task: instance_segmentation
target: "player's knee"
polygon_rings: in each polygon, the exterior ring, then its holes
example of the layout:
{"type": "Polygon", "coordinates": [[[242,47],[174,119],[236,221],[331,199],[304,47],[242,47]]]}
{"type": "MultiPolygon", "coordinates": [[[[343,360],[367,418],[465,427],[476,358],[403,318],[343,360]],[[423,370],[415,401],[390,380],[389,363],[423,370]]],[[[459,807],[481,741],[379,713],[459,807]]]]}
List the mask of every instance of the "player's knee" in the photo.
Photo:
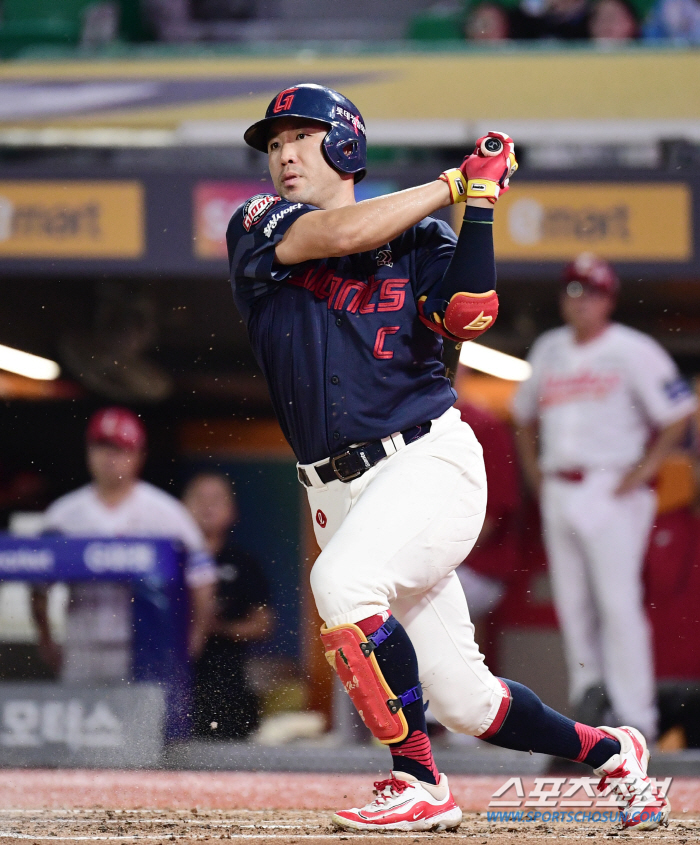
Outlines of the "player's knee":
{"type": "Polygon", "coordinates": [[[339,624],[339,621],[354,621],[370,614],[361,609],[369,606],[389,606],[384,596],[378,594],[378,588],[362,579],[355,576],[351,561],[335,556],[328,555],[324,552],[316,561],[310,575],[310,584],[315,603],[320,616],[327,625],[339,624]],[[360,612],[359,617],[354,611],[360,612]]]}
{"type": "Polygon", "coordinates": [[[434,701],[426,691],[431,711],[442,725],[454,732],[474,736],[483,732],[484,724],[488,717],[491,709],[490,696],[472,696],[464,699],[457,697],[449,701],[434,701]]]}
{"type": "Polygon", "coordinates": [[[322,609],[337,589],[337,582],[330,567],[325,565],[322,560],[323,553],[315,563],[310,574],[310,587],[317,607],[322,618],[325,618],[322,609]]]}

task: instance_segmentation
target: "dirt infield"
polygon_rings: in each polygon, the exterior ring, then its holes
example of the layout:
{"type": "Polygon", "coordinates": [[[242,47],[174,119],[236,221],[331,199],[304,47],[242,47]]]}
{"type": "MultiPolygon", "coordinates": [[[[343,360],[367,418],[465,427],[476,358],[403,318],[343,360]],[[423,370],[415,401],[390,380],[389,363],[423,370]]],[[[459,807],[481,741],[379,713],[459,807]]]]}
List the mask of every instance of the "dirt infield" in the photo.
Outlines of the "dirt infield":
{"type": "Polygon", "coordinates": [[[150,845],[169,845],[174,842],[219,843],[223,841],[254,841],[256,845],[312,842],[316,845],[328,845],[354,841],[362,845],[379,845],[388,841],[401,845],[428,842],[452,843],[468,841],[491,845],[550,842],[563,838],[568,842],[587,842],[599,838],[613,838],[683,843],[700,841],[700,823],[693,819],[675,821],[666,829],[645,834],[618,832],[608,824],[571,825],[561,824],[490,824],[484,814],[468,814],[457,833],[426,833],[369,835],[334,832],[330,826],[328,812],[310,811],[199,811],[195,813],[187,811],[105,810],[79,811],[25,811],[0,813],[0,845],[20,841],[41,843],[53,841],[77,843],[145,840],[150,845]]]}
{"type": "MultiPolygon", "coordinates": [[[[642,839],[677,843],[700,842],[700,779],[676,778],[669,793],[674,806],[674,817],[669,828],[644,834],[618,831],[609,823],[528,823],[490,820],[485,813],[492,794],[507,778],[455,776],[451,779],[454,795],[465,811],[465,820],[457,833],[364,835],[337,832],[330,827],[330,809],[365,802],[370,796],[372,776],[226,772],[222,773],[4,770],[0,772],[0,845],[16,841],[43,843],[50,841],[82,843],[144,840],[150,845],[228,840],[261,843],[301,843],[307,841],[320,845],[354,840],[363,845],[376,845],[389,841],[404,845],[431,841],[449,843],[467,840],[492,845],[551,842],[561,838],[574,843],[601,838],[642,839]]],[[[533,782],[524,778],[523,783],[528,790],[533,782]]]]}

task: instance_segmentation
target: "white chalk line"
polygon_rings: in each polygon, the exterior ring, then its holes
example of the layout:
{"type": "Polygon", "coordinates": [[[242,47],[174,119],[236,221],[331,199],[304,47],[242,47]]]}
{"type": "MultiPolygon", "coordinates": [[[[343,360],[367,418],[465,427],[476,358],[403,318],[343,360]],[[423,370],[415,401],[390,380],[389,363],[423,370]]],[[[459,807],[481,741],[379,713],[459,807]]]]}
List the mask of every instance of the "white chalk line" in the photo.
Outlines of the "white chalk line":
{"type": "MultiPolygon", "coordinates": [[[[282,824],[270,823],[241,823],[234,820],[211,822],[200,820],[189,820],[185,821],[174,819],[137,819],[129,820],[128,824],[171,825],[208,825],[213,828],[223,828],[235,826],[240,828],[261,829],[278,829],[282,830],[297,829],[301,826],[321,829],[322,825],[309,823],[304,819],[293,820],[297,823],[282,824]]],[[[45,822],[53,825],[66,824],[74,825],[83,824],[124,825],[124,821],[116,819],[97,820],[93,819],[57,819],[45,822]]]]}
{"type": "MultiPolygon", "coordinates": [[[[51,841],[86,841],[143,840],[186,839],[206,840],[212,838],[202,835],[156,835],[150,834],[140,835],[136,834],[132,835],[58,836],[53,836],[22,834],[0,831],[0,839],[13,839],[51,841]]],[[[290,834],[250,833],[252,834],[231,834],[226,836],[226,840],[245,839],[283,839],[289,841],[290,834]]],[[[307,834],[303,832],[291,835],[304,840],[338,838],[338,833],[333,831],[321,834],[307,834]]],[[[382,840],[394,838],[405,838],[406,832],[393,834],[386,832],[381,834],[382,840]]],[[[421,832],[410,832],[415,836],[419,836],[421,832]]]]}

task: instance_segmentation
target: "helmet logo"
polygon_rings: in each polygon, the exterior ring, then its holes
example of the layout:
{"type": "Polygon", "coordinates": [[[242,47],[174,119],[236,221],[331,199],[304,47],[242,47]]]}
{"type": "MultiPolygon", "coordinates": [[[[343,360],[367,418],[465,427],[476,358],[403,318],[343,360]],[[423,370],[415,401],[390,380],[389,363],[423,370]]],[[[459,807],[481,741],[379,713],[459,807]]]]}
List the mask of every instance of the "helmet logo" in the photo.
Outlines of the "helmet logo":
{"type": "Polygon", "coordinates": [[[273,109],[273,113],[277,114],[281,112],[287,111],[291,108],[297,88],[289,88],[279,93],[275,101],[273,109]]]}
{"type": "Polygon", "coordinates": [[[366,136],[366,129],[360,117],[347,109],[343,108],[342,106],[336,105],[334,111],[334,115],[338,115],[345,119],[352,126],[355,133],[357,136],[361,132],[363,136],[366,136]]]}

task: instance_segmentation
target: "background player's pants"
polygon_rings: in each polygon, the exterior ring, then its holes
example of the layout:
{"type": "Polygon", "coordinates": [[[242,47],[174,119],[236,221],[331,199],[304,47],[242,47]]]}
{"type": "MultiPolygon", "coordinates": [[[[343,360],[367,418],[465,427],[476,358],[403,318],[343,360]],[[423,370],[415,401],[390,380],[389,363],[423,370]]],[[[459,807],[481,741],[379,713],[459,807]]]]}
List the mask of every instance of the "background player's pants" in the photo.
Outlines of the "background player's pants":
{"type": "Polygon", "coordinates": [[[311,572],[311,585],[319,613],[329,627],[344,623],[353,623],[390,608],[407,631],[416,651],[424,698],[439,721],[454,731],[477,735],[487,730],[497,713],[502,697],[502,686],[486,667],[476,644],[464,594],[454,569],[462,562],[475,543],[483,523],[486,501],[486,480],[481,448],[470,427],[461,421],[459,412],[452,408],[434,422],[430,433],[384,460],[356,480],[346,484],[338,481],[308,491],[316,535],[322,550],[311,572]]]}
{"type": "Polygon", "coordinates": [[[587,689],[604,683],[616,717],[623,723],[638,727],[650,740],[656,736],[657,721],[650,630],[643,606],[642,567],[655,512],[655,494],[647,488],[641,488],[621,497],[614,497],[613,492],[623,474],[617,471],[589,472],[581,482],[572,482],[550,477],[544,482],[542,500],[543,533],[550,569],[554,598],[564,641],[572,704],[578,703],[587,689]]]}

